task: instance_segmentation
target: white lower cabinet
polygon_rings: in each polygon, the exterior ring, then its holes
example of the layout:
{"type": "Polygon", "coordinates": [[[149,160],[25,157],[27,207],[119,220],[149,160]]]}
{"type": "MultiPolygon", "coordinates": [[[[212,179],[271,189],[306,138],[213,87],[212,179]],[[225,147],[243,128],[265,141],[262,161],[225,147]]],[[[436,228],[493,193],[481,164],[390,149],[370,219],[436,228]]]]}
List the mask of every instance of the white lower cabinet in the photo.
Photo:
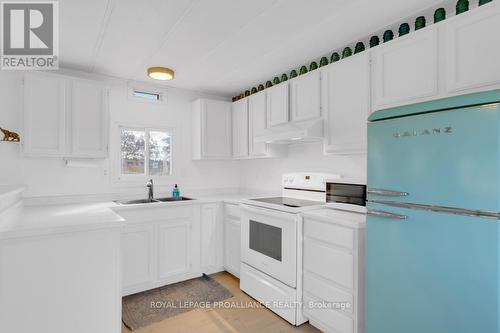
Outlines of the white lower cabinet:
{"type": "Polygon", "coordinates": [[[364,333],[364,292],[364,231],[366,215],[362,214],[339,211],[331,209],[324,209],[310,212],[304,214],[303,271],[303,315],[310,320],[311,324],[326,332],[345,333],[364,333]]]}
{"type": "Polygon", "coordinates": [[[225,204],[224,233],[224,267],[226,271],[238,277],[240,276],[241,244],[241,233],[240,210],[239,206],[234,204],[225,204]]]}
{"type": "Polygon", "coordinates": [[[174,207],[145,207],[131,209],[127,207],[122,211],[116,210],[126,221],[121,236],[122,262],[122,295],[127,295],[192,278],[199,276],[203,273],[200,267],[200,205],[186,205],[174,207]]]}
{"type": "Polygon", "coordinates": [[[223,243],[222,220],[220,217],[220,206],[217,202],[210,204],[205,204],[201,206],[201,221],[200,225],[201,235],[201,268],[204,274],[209,274],[223,270],[223,243]]]}
{"type": "Polygon", "coordinates": [[[193,259],[190,252],[191,246],[191,235],[192,221],[188,220],[183,221],[158,224],[158,230],[157,228],[159,240],[158,244],[159,266],[158,275],[159,279],[167,279],[180,274],[185,274],[189,272],[192,266],[193,259]]]}
{"type": "Polygon", "coordinates": [[[121,238],[121,251],[123,260],[122,267],[122,282],[124,287],[137,285],[151,283],[156,279],[155,264],[155,257],[153,254],[155,250],[155,226],[150,223],[145,225],[140,225],[127,227],[122,233],[121,238]]]}

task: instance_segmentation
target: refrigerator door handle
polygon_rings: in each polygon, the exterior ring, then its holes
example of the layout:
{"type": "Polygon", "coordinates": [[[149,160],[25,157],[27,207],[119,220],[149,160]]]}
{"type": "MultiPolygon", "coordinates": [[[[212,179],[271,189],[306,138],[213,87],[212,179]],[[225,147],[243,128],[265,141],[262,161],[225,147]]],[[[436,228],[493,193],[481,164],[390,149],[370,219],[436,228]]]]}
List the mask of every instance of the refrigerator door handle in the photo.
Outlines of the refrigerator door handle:
{"type": "Polygon", "coordinates": [[[404,192],[388,190],[383,189],[369,188],[366,193],[371,194],[383,196],[408,196],[409,194],[408,192],[404,192]]]}
{"type": "Polygon", "coordinates": [[[366,214],[377,217],[390,219],[405,220],[409,217],[405,215],[396,214],[378,210],[368,209],[366,214]]]}

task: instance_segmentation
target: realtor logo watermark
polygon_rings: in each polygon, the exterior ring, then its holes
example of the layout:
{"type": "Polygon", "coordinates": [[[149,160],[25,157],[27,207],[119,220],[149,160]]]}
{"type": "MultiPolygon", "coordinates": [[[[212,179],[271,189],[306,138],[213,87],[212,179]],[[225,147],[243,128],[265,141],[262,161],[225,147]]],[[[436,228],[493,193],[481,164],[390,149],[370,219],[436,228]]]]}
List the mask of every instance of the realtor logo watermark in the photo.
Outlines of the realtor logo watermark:
{"type": "Polygon", "coordinates": [[[1,29],[1,69],[8,70],[47,70],[58,69],[58,46],[59,38],[58,34],[59,28],[58,23],[58,2],[52,1],[5,1],[1,3],[1,16],[2,20],[1,29]]]}

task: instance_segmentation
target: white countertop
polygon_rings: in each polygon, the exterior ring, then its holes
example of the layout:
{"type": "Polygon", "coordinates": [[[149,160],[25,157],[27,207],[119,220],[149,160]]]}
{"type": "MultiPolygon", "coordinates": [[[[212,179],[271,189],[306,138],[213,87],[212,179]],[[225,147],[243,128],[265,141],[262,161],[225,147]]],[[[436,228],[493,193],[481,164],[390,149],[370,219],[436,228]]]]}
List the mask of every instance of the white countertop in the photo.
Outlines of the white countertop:
{"type": "Polygon", "coordinates": [[[124,219],[109,208],[115,204],[112,202],[105,202],[103,203],[93,203],[37,206],[24,206],[18,220],[8,228],[0,232],[0,239],[23,237],[55,233],[90,230],[119,227],[123,225],[124,219]]]}
{"type": "Polygon", "coordinates": [[[17,222],[9,225],[9,227],[0,231],[0,239],[4,239],[58,233],[90,230],[120,227],[124,225],[124,220],[119,214],[119,210],[126,210],[151,207],[169,207],[183,205],[193,205],[217,202],[223,202],[235,204],[239,204],[242,199],[260,196],[254,194],[244,193],[240,194],[221,194],[193,196],[186,194],[185,196],[196,200],[173,202],[164,202],[130,205],[119,205],[112,201],[63,204],[48,204],[26,205],[23,208],[17,222]]]}

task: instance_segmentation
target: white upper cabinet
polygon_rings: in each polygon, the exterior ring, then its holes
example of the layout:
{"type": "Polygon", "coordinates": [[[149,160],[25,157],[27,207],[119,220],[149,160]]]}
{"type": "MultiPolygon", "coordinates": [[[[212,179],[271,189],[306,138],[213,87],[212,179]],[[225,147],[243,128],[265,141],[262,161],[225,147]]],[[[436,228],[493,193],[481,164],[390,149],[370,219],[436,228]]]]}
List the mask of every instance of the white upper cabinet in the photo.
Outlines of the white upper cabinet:
{"type": "Polygon", "coordinates": [[[223,101],[204,99],[197,99],[193,104],[193,159],[197,160],[206,159],[227,159],[232,157],[232,143],[231,134],[232,130],[231,111],[231,103],[223,101]]]}
{"type": "Polygon", "coordinates": [[[288,82],[284,82],[270,88],[266,89],[267,107],[267,127],[270,128],[280,125],[285,124],[289,122],[289,93],[288,82]]]}
{"type": "Polygon", "coordinates": [[[87,80],[82,80],[64,76],[39,73],[30,73],[24,75],[23,86],[23,153],[27,155],[46,157],[78,157],[103,158],[108,155],[108,93],[106,88],[98,82],[87,80]]]}
{"type": "Polygon", "coordinates": [[[435,98],[439,95],[439,77],[438,62],[439,58],[438,31],[435,27],[429,27],[399,38],[377,47],[372,50],[372,69],[373,109],[376,110],[394,106],[414,103],[435,98]]]}
{"type": "Polygon", "coordinates": [[[500,44],[498,34],[500,30],[500,4],[497,0],[453,18],[446,22],[447,72],[447,90],[448,94],[466,93],[467,91],[488,90],[500,87],[500,44]]]}
{"type": "Polygon", "coordinates": [[[302,75],[289,81],[291,98],[290,99],[291,120],[294,121],[310,120],[321,116],[320,94],[320,70],[315,70],[313,71],[302,75]]]}
{"type": "Polygon", "coordinates": [[[232,106],[232,127],[233,149],[233,158],[243,158],[248,157],[249,151],[248,110],[248,98],[244,98],[233,103],[232,106]]]}
{"type": "Polygon", "coordinates": [[[325,136],[324,149],[325,153],[346,154],[366,153],[367,137],[367,119],[370,113],[370,52],[364,52],[328,66],[321,68],[322,82],[322,103],[325,116],[325,136]]]}
{"type": "Polygon", "coordinates": [[[23,87],[23,127],[22,136],[23,152],[28,155],[51,156],[63,156],[66,152],[66,119],[68,103],[68,89],[69,83],[67,79],[63,77],[44,75],[25,75],[23,87]]]}
{"type": "Polygon", "coordinates": [[[72,86],[72,154],[76,155],[97,157],[99,156],[106,157],[108,150],[108,120],[108,91],[104,88],[91,81],[75,80],[72,86]]]}
{"type": "Polygon", "coordinates": [[[250,150],[249,153],[251,157],[259,157],[266,156],[268,152],[267,149],[267,144],[264,142],[258,142],[254,139],[257,137],[266,134],[267,120],[266,105],[267,107],[266,96],[266,91],[262,91],[248,97],[249,119],[250,144],[249,145],[250,150]]]}

